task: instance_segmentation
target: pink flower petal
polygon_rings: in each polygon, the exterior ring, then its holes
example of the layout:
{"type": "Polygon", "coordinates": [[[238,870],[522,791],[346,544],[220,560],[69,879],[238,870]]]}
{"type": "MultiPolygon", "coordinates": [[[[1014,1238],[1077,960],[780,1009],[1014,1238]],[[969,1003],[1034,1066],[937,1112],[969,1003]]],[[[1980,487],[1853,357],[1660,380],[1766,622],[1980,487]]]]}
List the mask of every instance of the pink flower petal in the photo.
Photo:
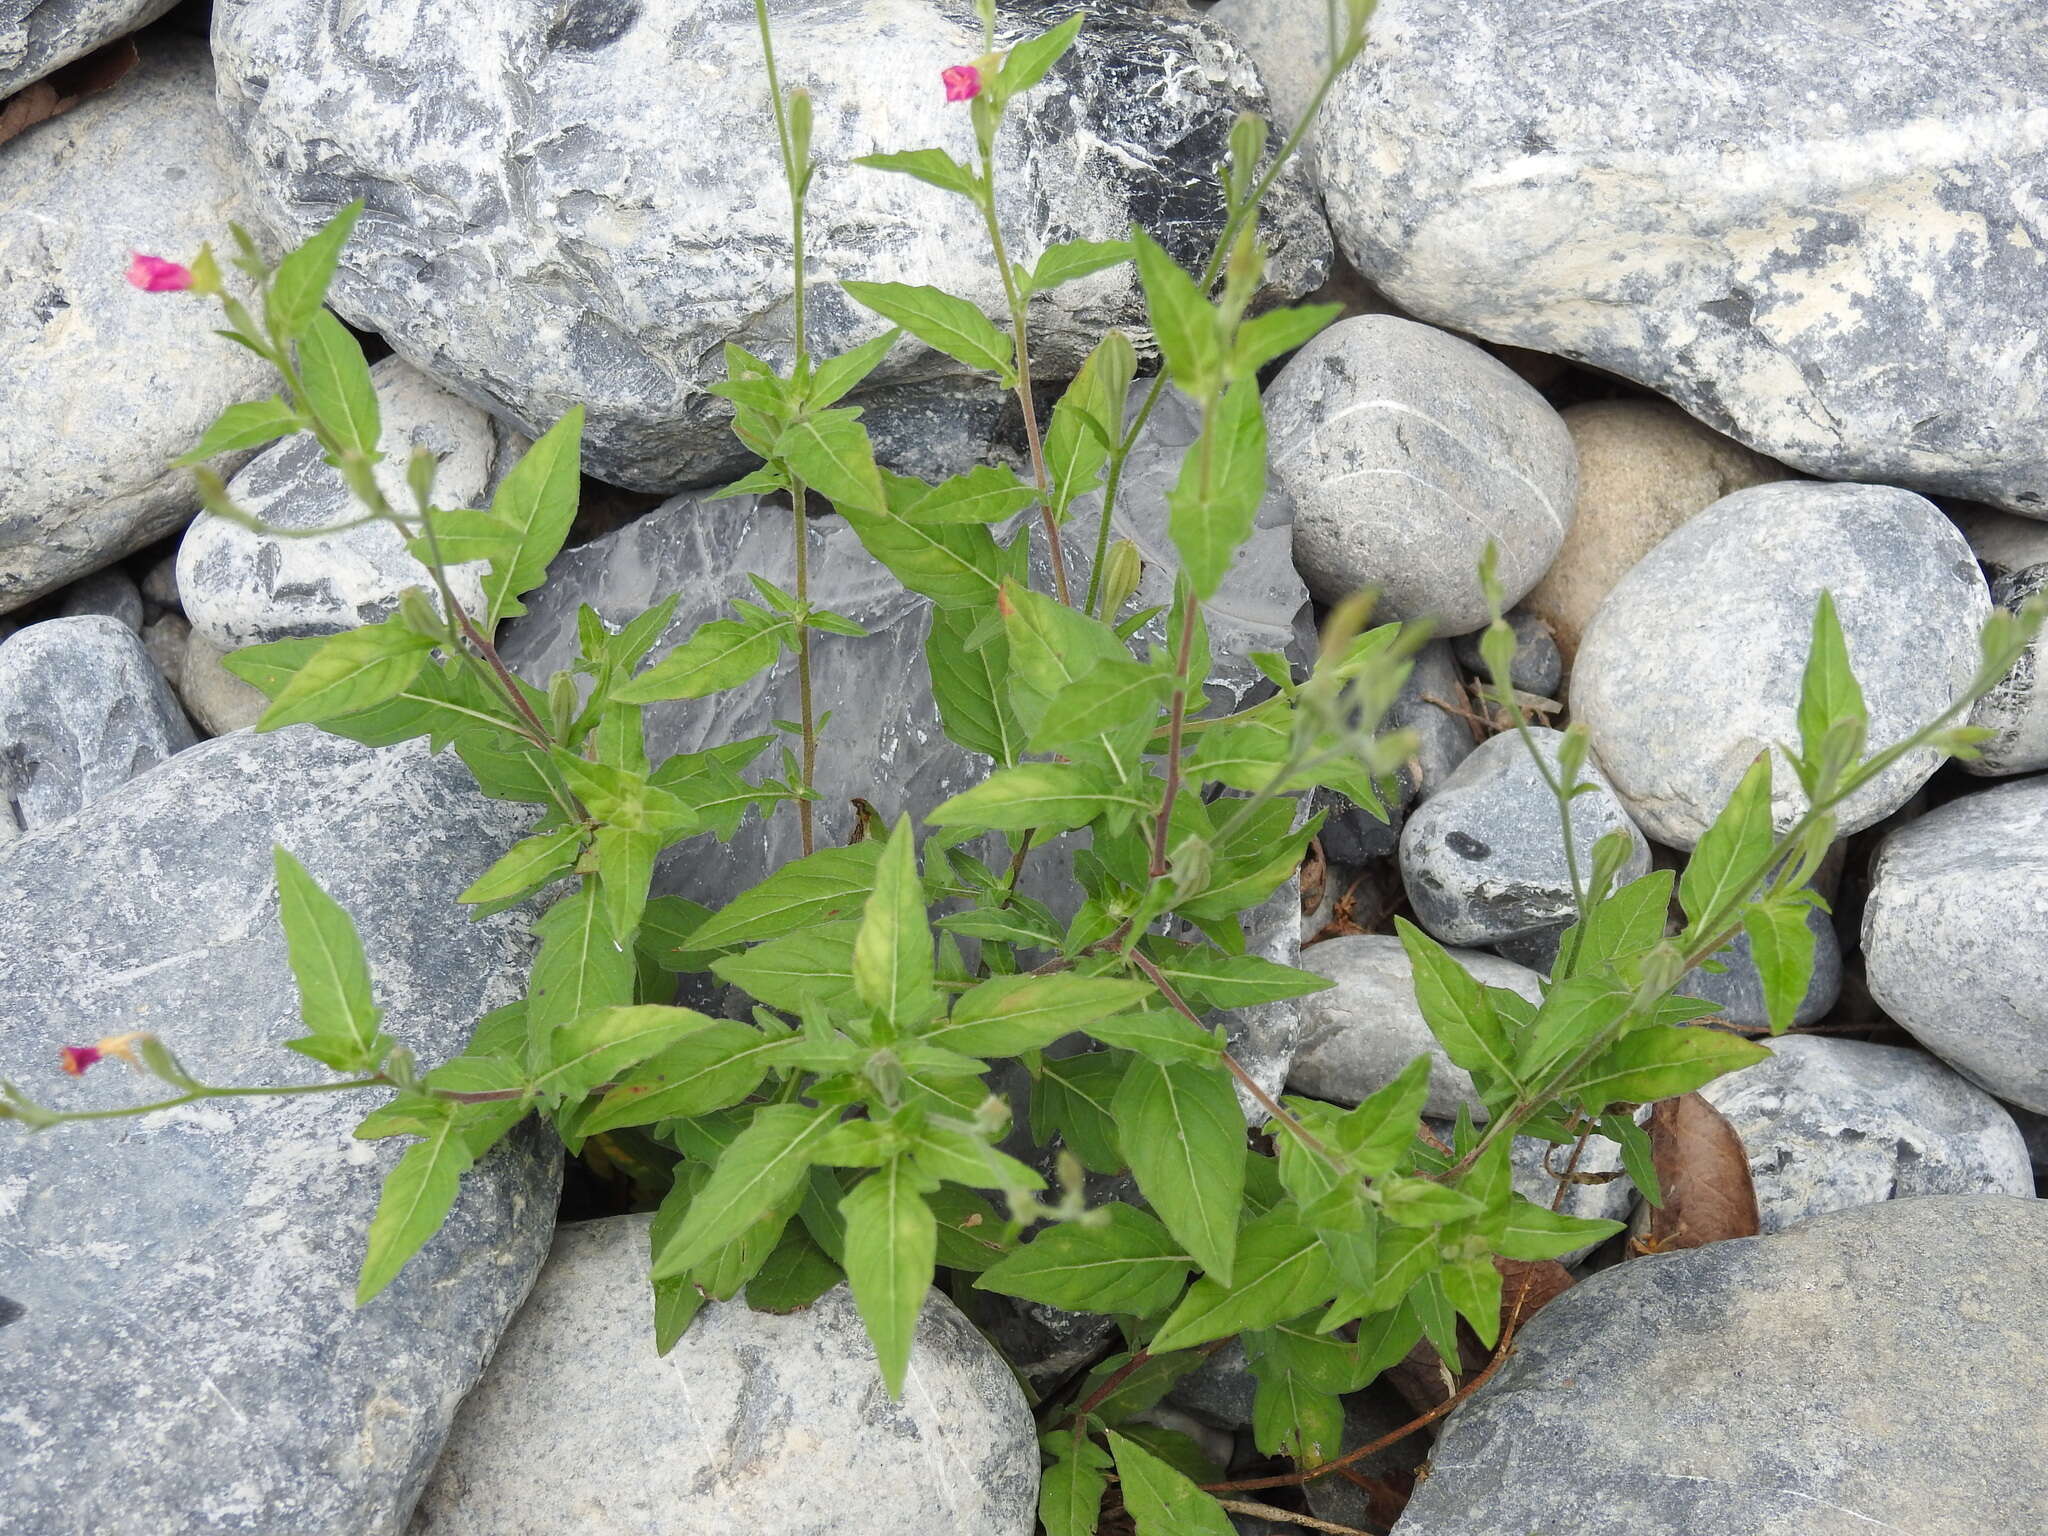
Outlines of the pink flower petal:
{"type": "Polygon", "coordinates": [[[147,292],[185,291],[193,285],[193,275],[190,269],[178,263],[154,256],[135,252],[125,274],[126,280],[134,286],[147,292]]]}
{"type": "Polygon", "coordinates": [[[104,1053],[94,1046],[65,1046],[60,1053],[60,1065],[68,1075],[81,1076],[91,1067],[104,1058],[104,1053]]]}
{"type": "Polygon", "coordinates": [[[946,101],[957,102],[972,99],[980,93],[982,86],[980,71],[974,64],[950,66],[942,72],[946,101]]]}

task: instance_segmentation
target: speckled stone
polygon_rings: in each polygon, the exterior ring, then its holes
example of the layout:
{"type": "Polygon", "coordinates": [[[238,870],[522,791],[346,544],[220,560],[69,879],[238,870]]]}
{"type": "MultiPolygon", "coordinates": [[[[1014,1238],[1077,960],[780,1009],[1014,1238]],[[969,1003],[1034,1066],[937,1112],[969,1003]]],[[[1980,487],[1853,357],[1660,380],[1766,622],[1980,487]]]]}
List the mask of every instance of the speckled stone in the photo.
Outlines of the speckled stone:
{"type": "Polygon", "coordinates": [[[0,0],[0,98],[6,97],[105,44],[143,26],[170,10],[178,0],[0,0]]]}
{"type": "Polygon", "coordinates": [[[1034,1527],[1039,1458],[1029,1406],[1001,1358],[943,1294],[931,1292],[919,1321],[901,1403],[890,1403],[849,1290],[842,1284],[802,1311],[784,1316],[751,1311],[742,1300],[708,1304],[666,1358],[654,1350],[652,1294],[646,1280],[649,1217],[627,1216],[564,1227],[531,1296],[504,1338],[481,1385],[461,1407],[445,1454],[411,1527],[413,1536],[501,1536],[520,1529],[606,1536],[706,1536],[736,1530],[776,1536],[892,1536],[913,1531],[981,1536],[1028,1536],[1034,1527]]]}
{"type": "Polygon", "coordinates": [[[219,736],[253,726],[269,706],[267,695],[228,671],[223,664],[224,652],[195,629],[188,636],[175,687],[195,723],[208,735],[219,736]]]}
{"type": "MultiPolygon", "coordinates": [[[[213,334],[218,312],[186,295],[142,293],[121,279],[130,249],[185,259],[250,211],[242,203],[235,148],[214,107],[212,73],[203,42],[167,36],[155,39],[141,65],[112,88],[6,145],[0,162],[0,418],[0,611],[11,609],[169,533],[199,508],[189,473],[167,465],[191,447],[222,408],[267,388],[268,366],[213,334]]],[[[220,467],[232,471],[244,456],[225,456],[220,467]]]]}
{"type": "Polygon", "coordinates": [[[1569,434],[1547,401],[1503,363],[1472,343],[1429,326],[1391,316],[1365,315],[1341,321],[1319,334],[1288,362],[1266,395],[1273,468],[1296,502],[1294,559],[1314,596],[1328,604],[1368,587],[1380,590],[1379,619],[1435,619],[1440,633],[1457,635],[1478,628],[1489,619],[1477,567],[1489,538],[1499,547],[1498,575],[1511,604],[1543,575],[1561,546],[1573,513],[1577,471],[1569,434]]]}
{"type": "Polygon", "coordinates": [[[178,692],[190,635],[190,626],[180,613],[167,612],[143,626],[141,637],[145,652],[161,677],[170,685],[174,693],[178,692]]]}
{"type": "Polygon", "coordinates": [[[2034,1195],[2034,1182],[2024,1139],[2011,1117],[1998,1102],[1923,1052],[1833,1037],[1792,1035],[1765,1042],[1773,1056],[1707,1085],[1700,1092],[1734,1126],[1748,1154],[1764,1233],[1774,1232],[1829,1211],[1911,1196],[1982,1194],[2034,1195]]]}
{"type": "MultiPolygon", "coordinates": [[[[225,651],[293,637],[330,635],[391,617],[409,585],[431,590],[431,573],[408,553],[403,536],[388,523],[366,523],[314,538],[260,533],[204,512],[186,529],[178,555],[177,586],[187,618],[214,646],[225,651]]],[[[438,458],[435,504],[453,508],[485,505],[491,488],[528,445],[522,437],[497,428],[486,412],[447,392],[398,358],[386,358],[371,370],[381,410],[383,461],[375,471],[380,489],[394,507],[412,506],[406,478],[412,454],[423,447],[438,458]]],[[[229,492],[243,511],[273,527],[297,533],[356,520],[363,510],[310,434],[298,434],[265,450],[230,481],[229,492]]],[[[484,563],[452,565],[447,573],[456,596],[472,613],[482,611],[484,563]]]]}
{"type": "MultiPolygon", "coordinates": [[[[1417,922],[1439,940],[1450,945],[1489,945],[1541,936],[1552,942],[1577,915],[1557,803],[1519,733],[1505,732],[1480,743],[1428,801],[1409,815],[1399,840],[1403,880],[1417,922]]],[[[1572,801],[1571,822],[1581,870],[1588,868],[1594,842],[1611,831],[1627,833],[1633,850],[1618,878],[1624,883],[1649,872],[1650,846],[1630,820],[1598,766],[1588,760],[1580,776],[1597,789],[1572,801]]],[[[1564,733],[1532,726],[1528,734],[1555,774],[1564,733]]]]}
{"type": "Polygon", "coordinates": [[[141,633],[144,613],[142,595],[133,580],[117,567],[94,573],[64,590],[57,617],[101,615],[117,620],[132,631],[141,633]]]}
{"type": "Polygon", "coordinates": [[[195,737],[175,697],[152,663],[139,637],[116,619],[98,616],[53,619],[24,627],[0,646],[0,816],[11,815],[22,828],[35,828],[57,822],[193,744],[195,737]]]}
{"type": "MultiPolygon", "coordinates": [[[[1749,936],[1743,931],[1716,958],[1725,968],[1716,974],[1699,967],[1684,974],[1677,987],[1678,993],[1715,1002],[1730,1023],[1753,1027],[1767,1027],[1771,1023],[1764,998],[1762,978],[1754,962],[1749,936]]],[[[1835,1006],[1842,988],[1842,948],[1830,914],[1815,908],[1808,910],[1807,926],[1814,937],[1813,971],[1806,991],[1796,1008],[1793,1023],[1801,1026],[1819,1021],[1835,1006]]]]}
{"type": "MultiPolygon", "coordinates": [[[[349,1133],[372,1096],[217,1100],[110,1129],[83,1125],[7,1140],[0,1166],[0,1227],[8,1252],[3,1292],[17,1310],[0,1333],[0,1464],[8,1469],[0,1530],[18,1536],[185,1536],[228,1531],[334,1536],[397,1536],[455,1413],[539,1267],[554,1220],[560,1152],[538,1136],[517,1135],[466,1178],[448,1226],[368,1308],[351,1304],[366,1226],[400,1141],[356,1142],[349,1133]]],[[[56,1046],[130,1029],[153,1029],[204,1079],[233,1085],[314,1079],[321,1071],[281,1045],[301,1029],[277,911],[272,845],[290,847],[360,926],[387,1028],[429,1064],[460,1050],[479,1014],[518,995],[532,949],[521,914],[474,921],[452,899],[519,834],[523,812],[478,796],[453,756],[431,759],[419,743],[379,752],[298,727],[199,746],[66,821],[0,847],[0,1073],[40,1099],[78,1109],[135,1102],[149,1087],[116,1065],[75,1082],[57,1071],[56,1046]]]]}
{"type": "MultiPolygon", "coordinates": [[[[1687,522],[1626,574],[1602,603],[1582,641],[1569,692],[1575,718],[1591,732],[1594,752],[1636,823],[1653,839],[1678,849],[1694,847],[1760,751],[1798,738],[1796,713],[1819,594],[1832,590],[1848,650],[1870,712],[1869,749],[1875,751],[1904,738],[1951,706],[1977,667],[1979,631],[1991,612],[1988,589],[1963,537],[1930,502],[1891,487],[1790,482],[1737,491],[1687,522]]],[[[1899,808],[1939,765],[1939,755],[1925,748],[1898,761],[1838,808],[1840,832],[1861,830],[1899,808]]],[[[1781,755],[1774,768],[1774,812],[1783,824],[1805,807],[1798,782],[1781,755]]]]}
{"type": "MultiPolygon", "coordinates": [[[[1433,1057],[1426,1114],[1452,1120],[1464,1104],[1482,1121],[1486,1112],[1475,1093],[1468,1073],[1451,1063],[1431,1033],[1414,998],[1412,969],[1399,939],[1390,935],[1346,935],[1308,946],[1301,953],[1300,966],[1336,983],[1331,989],[1304,998],[1300,1045],[1286,1084],[1292,1092],[1351,1106],[1392,1081],[1419,1054],[1433,1057]]],[[[1482,984],[1510,989],[1533,1002],[1541,999],[1541,977],[1527,968],[1481,951],[1450,951],[1482,984]]]]}
{"type": "MultiPolygon", "coordinates": [[[[1506,614],[1516,642],[1509,668],[1509,684],[1519,691],[1550,699],[1557,698],[1564,674],[1559,647],[1548,622],[1523,608],[1506,614]]],[[[1480,646],[1483,629],[1459,637],[1452,648],[1460,667],[1473,678],[1490,683],[1492,677],[1480,646]]]]}
{"type": "MultiPolygon", "coordinates": [[[[1966,770],[1984,776],[2025,773],[2048,768],[2048,677],[2044,677],[2042,637],[2037,633],[2002,680],[1973,707],[1970,724],[1993,731],[1996,735],[1981,745],[1979,758],[1964,761],[1966,770]]],[[[2048,590],[2048,561],[1999,574],[1992,583],[1991,594],[1995,604],[2015,613],[2048,590]]]]}
{"type": "Polygon", "coordinates": [[[1518,1332],[1515,1349],[1494,1379],[1451,1417],[1398,1529],[1401,1536],[1552,1532],[1581,1536],[1970,1536],[2040,1528],[2048,1519],[2048,1471],[2028,1449],[2048,1439],[2048,1401],[2039,1388],[2038,1341],[2048,1327],[2048,1203],[1990,1195],[1902,1200],[1831,1213],[1777,1235],[1726,1241],[1604,1269],[1548,1304],[1518,1332]],[[1967,1409],[1937,1412],[1929,1395],[1954,1383],[1967,1409]]]}
{"type": "MultiPolygon", "coordinates": [[[[359,18],[316,0],[230,0],[217,8],[213,36],[226,118],[245,139],[266,213],[284,232],[303,234],[347,197],[366,196],[375,212],[358,227],[335,288],[337,308],[443,382],[537,433],[579,401],[590,407],[585,463],[600,479],[655,492],[708,483],[738,456],[727,405],[704,392],[726,376],[721,347],[730,340],[782,364],[790,349],[790,234],[753,9],[685,0],[487,7],[453,27],[440,0],[397,0],[359,18]]],[[[932,284],[1004,314],[1000,283],[963,202],[909,178],[852,167],[854,157],[934,145],[971,155],[968,115],[942,98],[940,69],[983,52],[972,9],[928,0],[778,1],[772,12],[785,79],[814,93],[818,171],[809,195],[810,348],[823,357],[844,351],[887,328],[834,286],[847,278],[932,284]]],[[[1185,265],[1198,267],[1222,226],[1222,193],[1212,173],[1237,113],[1267,105],[1250,58],[1224,31],[1185,9],[1111,0],[1094,6],[1074,52],[1004,125],[998,183],[1012,257],[1029,264],[1054,240],[1123,237],[1133,221],[1155,231],[1185,265]]],[[[1141,323],[1135,272],[1128,264],[1061,288],[1034,310],[1033,353],[1041,378],[1069,377],[1108,326],[1141,323]]],[[[1331,247],[1304,168],[1290,169],[1267,208],[1271,295],[1300,296],[1323,282],[1331,247]]],[[[906,338],[863,392],[963,378],[965,368],[906,338]]]]}
{"type": "Polygon", "coordinates": [[[1862,0],[1792,0],[1784,5],[1531,6],[1516,0],[1387,0],[1374,15],[1370,48],[1334,93],[1317,140],[1318,170],[1333,224],[1351,261],[1409,313],[1489,339],[1567,356],[1651,385],[1705,422],[1792,466],[1830,478],[1900,484],[2047,514],[2048,422],[2035,404],[2048,388],[2048,352],[2015,335],[2012,320],[2048,299],[2048,250],[2024,209],[2048,165],[2048,132],[2038,114],[2038,82],[2048,58],[2048,20],[2031,0],[1907,0],[1875,10],[1862,0]]]}
{"type": "Polygon", "coordinates": [[[1874,858],[1861,938],[1870,992],[1881,1008],[1949,1065],[1999,1098],[2048,1115],[2048,949],[2040,942],[2048,899],[2048,778],[2038,777],[1990,787],[1937,808],[1887,836],[1874,858]]]}
{"type": "Polygon", "coordinates": [[[1218,0],[1209,11],[1210,18],[1237,38],[1255,63],[1272,100],[1276,127],[1289,130],[1303,120],[1331,60],[1326,6],[1318,0],[1218,0]]]}
{"type": "Polygon", "coordinates": [[[1573,440],[1579,471],[1575,516],[1550,569],[1524,599],[1525,608],[1549,622],[1566,659],[1575,654],[1586,624],[1619,579],[1661,540],[1708,506],[1736,490],[1791,477],[1791,472],[1696,421],[1665,401],[1625,399],[1590,402],[1569,407],[1560,414],[1573,440]]]}

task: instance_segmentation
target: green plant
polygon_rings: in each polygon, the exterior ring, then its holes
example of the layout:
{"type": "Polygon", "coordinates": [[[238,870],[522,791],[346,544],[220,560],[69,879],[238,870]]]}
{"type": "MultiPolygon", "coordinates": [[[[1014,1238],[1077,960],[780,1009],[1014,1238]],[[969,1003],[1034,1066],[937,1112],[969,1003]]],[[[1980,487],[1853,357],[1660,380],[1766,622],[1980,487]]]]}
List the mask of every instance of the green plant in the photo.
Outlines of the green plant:
{"type": "MultiPolygon", "coordinates": [[[[149,1035],[102,1042],[172,1087],[166,1100],[68,1115],[5,1086],[0,1112],[35,1130],[232,1094],[385,1090],[356,1134],[409,1137],[370,1229],[358,1300],[369,1301],[441,1225],[466,1170],[527,1114],[543,1114],[571,1149],[626,1134],[668,1166],[650,1254],[660,1348],[670,1348],[707,1297],[797,1308],[847,1278],[893,1394],[901,1389],[916,1316],[938,1265],[1010,1296],[1117,1317],[1128,1347],[1046,1402],[1043,1522],[1052,1536],[1094,1531],[1113,1467],[1142,1536],[1229,1531],[1191,1442],[1133,1421],[1222,1340],[1242,1336],[1259,1383],[1256,1439],[1314,1476],[1339,1465],[1341,1402],[1425,1338],[1455,1361],[1460,1318],[1489,1346],[1503,1334],[1500,1259],[1545,1259],[1613,1233],[1514,1196],[1507,1159],[1513,1136],[1616,1139],[1647,1196],[1658,1191],[1632,1107],[1694,1088],[1761,1055],[1761,1046],[1692,1024],[1713,1009],[1674,994],[1680,978],[1747,932],[1782,1028],[1811,968],[1807,881],[1834,836],[1833,806],[1915,747],[1971,750],[1965,699],[1914,737],[1866,758],[1865,713],[1831,604],[1821,603],[1790,763],[1810,810],[1782,831],[1770,821],[1771,754],[1761,756],[1678,880],[1663,872],[1617,887],[1625,844],[1568,850],[1579,910],[1541,1004],[1478,983],[1418,929],[1402,929],[1428,1023],[1488,1107],[1441,1142],[1422,1123],[1427,1057],[1355,1109],[1269,1095],[1231,1055],[1214,1015],[1320,990],[1321,978],[1246,954],[1241,919],[1294,873],[1317,823],[1297,824],[1297,796],[1325,785],[1374,810],[1412,742],[1379,730],[1424,631],[1366,624],[1363,598],[1332,613],[1312,672],[1261,655],[1273,695],[1227,718],[1207,715],[1204,613],[1263,499],[1267,448],[1256,373],[1330,322],[1331,305],[1250,313],[1264,273],[1256,211],[1311,118],[1273,155],[1257,118],[1238,122],[1221,180],[1226,224],[1203,274],[1188,275],[1148,235],[1052,247],[1029,269],[1010,260],[996,211],[994,150],[1006,105],[1053,68],[1082,19],[998,51],[991,3],[971,103],[976,165],[931,148],[870,162],[956,193],[979,211],[1004,283],[1008,334],[962,298],[903,285],[846,285],[899,328],[839,358],[805,350],[804,198],[814,174],[809,97],[781,90],[764,3],[756,0],[793,216],[796,305],[789,367],[727,347],[735,433],[764,463],[732,489],[791,497],[799,555],[795,592],[767,583],[642,671],[675,612],[673,598],[615,632],[584,609],[575,667],[540,683],[513,676],[493,643],[565,540],[577,502],[579,414],[543,435],[483,510],[437,507],[431,456],[407,465],[408,506],[394,507],[377,484],[378,406],[359,347],[321,303],[356,209],[270,269],[239,230],[234,264],[261,299],[252,310],[204,253],[189,286],[223,303],[230,337],[277,367],[282,393],[226,412],[186,462],[310,430],[372,519],[397,525],[435,581],[381,625],[239,652],[229,664],[272,697],[260,728],[306,723],[376,746],[422,736],[459,754],[486,795],[538,807],[534,828],[460,897],[485,915],[548,896],[527,997],[482,1019],[465,1054],[422,1073],[384,1031],[353,924],[284,850],[276,863],[306,1032],[293,1046],[340,1076],[264,1089],[207,1086],[149,1035]],[[846,847],[814,848],[808,816],[820,730],[809,693],[808,635],[861,631],[809,602],[801,532],[812,494],[830,501],[874,557],[934,606],[928,664],[947,734],[992,761],[985,780],[931,811],[923,842],[907,818],[846,847]],[[1032,480],[986,468],[934,485],[882,470],[848,397],[905,331],[1015,389],[1030,427],[1032,480]],[[1134,261],[1165,368],[1133,420],[1123,409],[1138,357],[1127,337],[1105,337],[1038,433],[1029,358],[1029,296],[1120,260],[1134,261]],[[1158,612],[1123,613],[1136,582],[1107,530],[1121,469],[1167,380],[1196,403],[1202,427],[1168,503],[1180,571],[1160,646],[1137,638],[1158,612]],[[796,662],[800,717],[776,777],[741,776],[774,742],[764,737],[650,762],[643,708],[746,684],[788,654],[796,662]],[[804,854],[716,911],[650,892],[662,850],[790,805],[805,819],[804,854]],[[983,1080],[1002,1061],[1030,1076],[1033,1141],[1061,1147],[1056,1180],[999,1149],[1011,1117],[983,1080]],[[1035,842],[1085,829],[1068,919],[1018,887],[1035,842]],[[1105,501],[1084,602],[1069,603],[1058,531],[1076,497],[1100,489],[1105,501]],[[672,1007],[676,973],[708,970],[755,1000],[749,1020],[672,1007]],[[1133,1174],[1141,1200],[1086,1207],[1081,1171],[1133,1174]],[[485,610],[464,612],[443,572],[462,561],[487,562],[485,610]],[[1055,592],[1028,584],[1033,530],[1048,540],[1055,592]],[[1260,1107],[1263,1134],[1249,1140],[1235,1085],[1260,1107]],[[1685,923],[1666,935],[1674,885],[1685,923]]],[[[1492,700],[1526,733],[1506,671],[1513,644],[1490,573],[1492,700]]],[[[1990,627],[1972,697],[2000,679],[2040,618],[1990,627]]],[[[1332,0],[1333,78],[1362,48],[1368,0],[1332,0]]],[[[1574,728],[1547,779],[1561,810],[1580,792],[1587,738],[1574,728]]],[[[201,466],[208,508],[248,521],[201,466]]]]}

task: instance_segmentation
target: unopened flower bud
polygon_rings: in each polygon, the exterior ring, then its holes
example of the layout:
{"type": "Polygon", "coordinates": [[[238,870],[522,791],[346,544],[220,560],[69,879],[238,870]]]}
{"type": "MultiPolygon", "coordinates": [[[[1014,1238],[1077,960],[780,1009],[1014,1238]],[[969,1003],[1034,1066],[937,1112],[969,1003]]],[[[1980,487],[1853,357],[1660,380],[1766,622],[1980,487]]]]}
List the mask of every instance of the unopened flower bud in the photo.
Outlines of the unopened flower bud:
{"type": "Polygon", "coordinates": [[[945,91],[945,99],[949,102],[967,101],[979,95],[982,89],[982,78],[979,68],[972,64],[950,66],[941,72],[945,91]]]}

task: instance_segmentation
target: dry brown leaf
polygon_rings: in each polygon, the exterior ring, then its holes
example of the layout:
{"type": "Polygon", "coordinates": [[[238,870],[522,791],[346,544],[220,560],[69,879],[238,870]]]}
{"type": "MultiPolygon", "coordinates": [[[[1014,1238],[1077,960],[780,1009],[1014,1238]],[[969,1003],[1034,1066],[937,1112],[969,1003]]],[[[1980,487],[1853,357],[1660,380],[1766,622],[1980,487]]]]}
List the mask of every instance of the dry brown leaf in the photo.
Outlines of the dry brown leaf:
{"type": "Polygon", "coordinates": [[[1638,1253],[1650,1253],[1695,1248],[1724,1239],[1757,1235],[1760,1228],[1759,1212],[1745,1148],[1733,1125],[1696,1092],[1657,1103],[1647,1124],[1653,1157],[1664,1201],[1662,1209],[1653,1209],[1649,1235],[1631,1244],[1638,1253]]]}
{"type": "Polygon", "coordinates": [[[135,67],[140,58],[132,41],[124,39],[77,60],[0,101],[0,144],[71,109],[80,101],[111,87],[135,67]]]}

